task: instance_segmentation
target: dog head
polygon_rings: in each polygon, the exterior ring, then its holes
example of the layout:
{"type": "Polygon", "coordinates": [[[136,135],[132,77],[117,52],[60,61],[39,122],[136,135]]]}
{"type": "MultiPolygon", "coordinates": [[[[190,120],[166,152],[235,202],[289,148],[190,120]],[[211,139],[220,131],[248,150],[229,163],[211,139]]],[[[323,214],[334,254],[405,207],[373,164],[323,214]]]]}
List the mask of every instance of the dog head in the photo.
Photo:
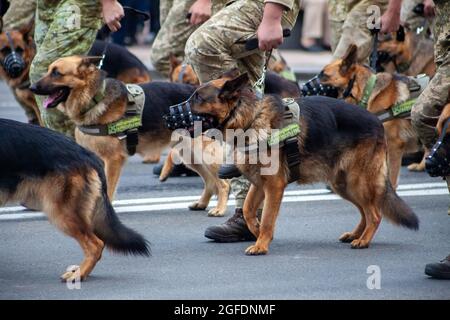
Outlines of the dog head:
{"type": "Polygon", "coordinates": [[[439,176],[445,177],[450,175],[450,102],[444,108],[439,118],[436,128],[439,137],[435,145],[431,149],[430,153],[427,157],[425,163],[425,169],[432,177],[439,176]]]}
{"type": "Polygon", "coordinates": [[[193,132],[194,121],[201,121],[203,131],[213,128],[223,128],[227,121],[229,119],[237,105],[243,91],[247,87],[250,79],[246,73],[239,75],[238,69],[234,69],[224,74],[220,78],[209,82],[199,87],[188,100],[178,105],[170,107],[170,114],[165,117],[167,124],[170,129],[176,129],[183,128],[193,132]]]}
{"type": "MultiPolygon", "coordinates": [[[[29,88],[36,95],[47,95],[48,97],[44,102],[44,108],[56,108],[60,103],[64,103],[69,100],[72,94],[76,99],[72,105],[83,106],[88,103],[96,93],[105,76],[105,72],[101,70],[97,67],[102,57],[71,56],[69,57],[59,58],[50,65],[46,74],[29,88]]],[[[65,104],[66,108],[70,106],[65,104]]]]}
{"type": "Polygon", "coordinates": [[[397,72],[405,72],[409,65],[409,64],[412,59],[412,47],[411,43],[414,37],[413,32],[409,31],[408,29],[401,26],[397,32],[386,35],[382,40],[381,38],[377,49],[378,55],[377,72],[388,72],[392,73],[397,72]]]}
{"type": "Polygon", "coordinates": [[[0,33],[0,77],[4,79],[12,86],[20,84],[28,74],[30,65],[35,53],[35,49],[32,36],[32,25],[19,30],[13,30],[0,33]]]}
{"type": "Polygon", "coordinates": [[[318,76],[321,84],[331,86],[337,89],[340,98],[342,97],[347,87],[354,77],[357,71],[357,48],[355,44],[350,45],[345,54],[341,59],[338,59],[327,65],[323,69],[318,76]]]}
{"type": "Polygon", "coordinates": [[[190,84],[195,86],[199,86],[199,80],[191,66],[187,64],[183,64],[177,59],[175,55],[171,53],[169,57],[170,68],[169,71],[169,78],[171,82],[178,83],[183,83],[190,84]]]}

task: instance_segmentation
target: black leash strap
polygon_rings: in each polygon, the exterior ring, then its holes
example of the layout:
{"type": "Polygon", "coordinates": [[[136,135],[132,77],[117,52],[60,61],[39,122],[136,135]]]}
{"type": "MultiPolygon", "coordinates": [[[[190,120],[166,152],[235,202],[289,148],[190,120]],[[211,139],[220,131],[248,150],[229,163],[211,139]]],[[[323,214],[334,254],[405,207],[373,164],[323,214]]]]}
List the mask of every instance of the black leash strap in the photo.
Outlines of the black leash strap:
{"type": "MultiPolygon", "coordinates": [[[[124,11],[125,15],[130,14],[131,14],[142,19],[146,21],[150,19],[150,15],[147,13],[143,11],[127,6],[123,6],[124,11]]],[[[101,56],[102,57],[98,65],[98,69],[101,69],[103,65],[107,50],[111,41],[111,32],[108,27],[105,42],[106,42],[101,56]]]]}
{"type": "Polygon", "coordinates": [[[373,40],[372,51],[370,57],[370,67],[375,71],[377,66],[378,52],[378,36],[380,29],[375,28],[371,30],[371,32],[373,36],[373,40]]]}

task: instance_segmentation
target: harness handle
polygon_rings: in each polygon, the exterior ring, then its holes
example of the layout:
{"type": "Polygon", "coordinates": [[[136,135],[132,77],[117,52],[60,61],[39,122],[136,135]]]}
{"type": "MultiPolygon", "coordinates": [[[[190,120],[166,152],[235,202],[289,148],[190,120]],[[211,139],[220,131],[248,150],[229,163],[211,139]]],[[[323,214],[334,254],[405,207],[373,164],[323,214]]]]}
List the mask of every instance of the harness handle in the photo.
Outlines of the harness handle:
{"type": "MultiPolygon", "coordinates": [[[[106,52],[108,48],[111,41],[111,40],[110,36],[112,32],[111,31],[105,24],[102,28],[102,32],[105,38],[106,43],[102,52],[101,59],[98,65],[98,69],[101,69],[103,65],[104,60],[106,56],[106,52]]],[[[150,19],[150,15],[147,13],[143,11],[127,6],[123,6],[124,11],[125,15],[130,14],[143,19],[143,21],[146,21],[150,19]]]]}
{"type": "MultiPolygon", "coordinates": [[[[245,43],[245,48],[247,51],[251,51],[257,49],[259,44],[259,42],[258,38],[252,38],[245,41],[240,41],[236,43],[245,43]]],[[[283,38],[289,37],[291,34],[291,33],[290,29],[283,29],[283,38]]]]}

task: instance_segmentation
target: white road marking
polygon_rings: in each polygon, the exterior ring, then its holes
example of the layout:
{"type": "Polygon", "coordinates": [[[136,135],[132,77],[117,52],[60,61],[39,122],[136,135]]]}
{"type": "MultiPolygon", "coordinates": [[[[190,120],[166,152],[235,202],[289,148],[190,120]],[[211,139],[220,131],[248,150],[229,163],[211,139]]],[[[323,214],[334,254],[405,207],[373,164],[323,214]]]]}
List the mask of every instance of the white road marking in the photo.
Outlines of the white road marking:
{"type": "MultiPolygon", "coordinates": [[[[129,213],[170,210],[185,209],[194,201],[198,199],[199,195],[197,196],[162,197],[154,198],[134,199],[118,200],[113,202],[116,212],[121,213],[129,213]]],[[[306,190],[292,190],[286,191],[283,200],[285,203],[342,200],[338,195],[332,193],[326,189],[308,189],[306,190]]],[[[410,184],[400,185],[397,192],[401,197],[422,196],[448,195],[448,191],[446,183],[424,183],[422,184],[410,184]]],[[[41,212],[31,212],[20,206],[0,208],[0,221],[23,220],[41,218],[46,215],[41,212]]],[[[227,205],[234,206],[234,197],[230,196],[230,199],[227,205]]],[[[217,199],[210,202],[209,209],[217,204],[217,199]]]]}

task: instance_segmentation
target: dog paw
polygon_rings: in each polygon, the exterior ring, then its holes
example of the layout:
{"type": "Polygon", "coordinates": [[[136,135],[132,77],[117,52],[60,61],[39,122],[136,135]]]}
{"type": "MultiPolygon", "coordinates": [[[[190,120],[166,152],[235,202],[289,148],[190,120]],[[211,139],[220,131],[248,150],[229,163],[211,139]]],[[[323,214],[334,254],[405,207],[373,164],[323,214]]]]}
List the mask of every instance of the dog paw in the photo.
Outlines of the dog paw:
{"type": "Polygon", "coordinates": [[[268,248],[256,244],[251,246],[250,246],[245,250],[245,254],[248,255],[263,255],[267,254],[268,250],[268,248]]]}
{"type": "Polygon", "coordinates": [[[202,204],[198,202],[196,202],[192,203],[192,204],[188,206],[189,210],[196,211],[201,211],[206,209],[207,205],[202,204]]]}
{"type": "Polygon", "coordinates": [[[154,164],[159,163],[160,159],[160,157],[147,157],[143,159],[142,163],[145,164],[154,164]]]}
{"type": "Polygon", "coordinates": [[[351,248],[354,249],[361,249],[368,248],[369,246],[369,242],[361,239],[356,239],[351,242],[351,248]]]}
{"type": "Polygon", "coordinates": [[[414,163],[409,165],[407,166],[409,167],[407,167],[409,171],[417,172],[421,172],[425,170],[425,168],[424,164],[420,163],[414,163]]]}
{"type": "Polygon", "coordinates": [[[359,237],[355,236],[352,232],[345,232],[339,237],[339,241],[346,243],[352,242],[354,240],[358,238],[359,237]]]}
{"type": "Polygon", "coordinates": [[[208,216],[211,217],[220,217],[224,216],[226,210],[224,210],[216,207],[211,209],[208,212],[208,216]]]}
{"type": "Polygon", "coordinates": [[[60,278],[62,282],[70,282],[81,281],[83,280],[83,276],[82,278],[80,272],[80,267],[76,265],[71,265],[73,266],[69,266],[66,270],[68,270],[63,274],[62,274],[60,278]]]}

